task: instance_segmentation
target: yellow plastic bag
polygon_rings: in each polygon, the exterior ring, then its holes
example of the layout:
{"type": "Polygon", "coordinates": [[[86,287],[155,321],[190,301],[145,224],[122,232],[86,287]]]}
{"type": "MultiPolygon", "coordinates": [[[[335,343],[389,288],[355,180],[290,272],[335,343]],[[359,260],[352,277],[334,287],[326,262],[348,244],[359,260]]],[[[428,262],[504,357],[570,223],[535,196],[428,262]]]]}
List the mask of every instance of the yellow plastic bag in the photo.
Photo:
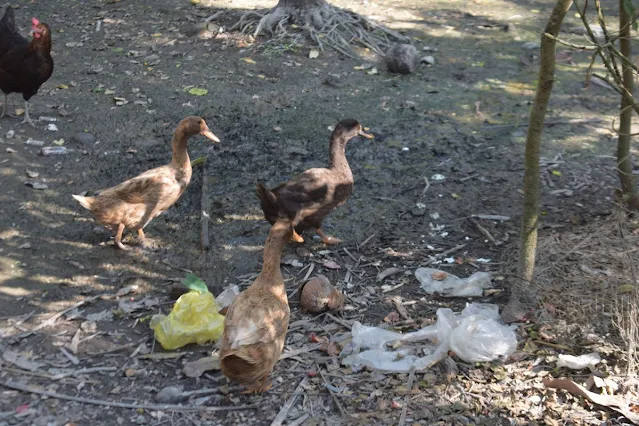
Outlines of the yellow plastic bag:
{"type": "Polygon", "coordinates": [[[173,350],[191,343],[202,345],[210,341],[217,341],[223,333],[224,316],[218,313],[218,306],[213,295],[208,290],[205,283],[190,273],[184,283],[192,290],[178,298],[168,316],[159,314],[153,316],[150,322],[150,327],[155,331],[155,337],[165,350],[173,350]]]}

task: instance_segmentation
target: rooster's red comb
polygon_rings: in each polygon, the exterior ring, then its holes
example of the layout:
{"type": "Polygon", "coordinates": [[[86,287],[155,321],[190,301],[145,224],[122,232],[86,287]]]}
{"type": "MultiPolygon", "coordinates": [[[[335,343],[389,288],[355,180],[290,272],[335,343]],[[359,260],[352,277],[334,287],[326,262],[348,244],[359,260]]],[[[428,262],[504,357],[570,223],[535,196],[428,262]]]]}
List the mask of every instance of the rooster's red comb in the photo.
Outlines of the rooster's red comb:
{"type": "Polygon", "coordinates": [[[35,26],[39,25],[40,23],[40,22],[37,18],[33,17],[32,20],[32,25],[35,26]]]}

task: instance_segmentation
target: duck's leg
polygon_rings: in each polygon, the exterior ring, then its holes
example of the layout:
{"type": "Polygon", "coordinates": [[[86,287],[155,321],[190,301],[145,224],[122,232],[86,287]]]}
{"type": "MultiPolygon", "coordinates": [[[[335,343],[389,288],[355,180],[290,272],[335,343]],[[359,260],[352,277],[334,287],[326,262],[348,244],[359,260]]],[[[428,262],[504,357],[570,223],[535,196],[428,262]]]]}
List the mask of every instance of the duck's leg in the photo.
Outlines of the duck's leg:
{"type": "Polygon", "coordinates": [[[127,250],[129,249],[125,246],[124,246],[121,240],[122,240],[122,235],[125,228],[125,224],[120,223],[118,226],[117,232],[115,238],[115,243],[117,247],[123,250],[127,250]]]}
{"type": "Polygon", "coordinates": [[[318,236],[320,236],[321,240],[324,244],[330,245],[334,245],[338,244],[342,242],[342,240],[338,238],[326,235],[321,229],[322,228],[318,228],[315,230],[318,236]]]}
{"type": "Polygon", "coordinates": [[[268,378],[268,374],[267,374],[262,378],[261,382],[257,382],[254,384],[250,386],[244,391],[241,393],[245,394],[262,393],[267,391],[272,387],[272,383],[268,378]]]}
{"type": "Polygon", "coordinates": [[[138,240],[140,247],[147,249],[152,249],[157,248],[154,243],[153,240],[150,240],[146,239],[146,237],[142,228],[141,228],[137,230],[138,234],[138,240]]]}
{"type": "Polygon", "coordinates": [[[300,235],[294,230],[292,235],[291,240],[297,243],[304,243],[304,240],[302,236],[300,235]]]}

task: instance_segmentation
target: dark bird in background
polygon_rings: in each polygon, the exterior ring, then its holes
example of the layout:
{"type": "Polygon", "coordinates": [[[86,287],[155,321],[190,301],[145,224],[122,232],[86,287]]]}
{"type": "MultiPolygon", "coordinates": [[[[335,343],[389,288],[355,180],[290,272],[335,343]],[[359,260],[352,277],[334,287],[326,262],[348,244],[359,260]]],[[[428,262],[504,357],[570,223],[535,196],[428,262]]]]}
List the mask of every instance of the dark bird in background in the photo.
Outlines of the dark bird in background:
{"type": "Polygon", "coordinates": [[[258,182],[256,190],[265,218],[272,224],[281,219],[288,219],[292,221],[295,231],[291,240],[302,244],[304,240],[299,234],[305,230],[310,228],[315,230],[325,244],[339,244],[341,240],[325,234],[321,229],[324,218],[335,208],[344,204],[352,195],[354,187],[353,175],[345,155],[345,150],[347,142],[357,136],[373,138],[371,134],[365,133],[360,123],[354,119],[344,119],[338,123],[331,136],[330,145],[330,159],[328,168],[313,168],[270,190],[258,182]]]}
{"type": "Polygon", "coordinates": [[[53,60],[50,54],[51,48],[51,37],[49,25],[32,18],[32,26],[31,33],[33,37],[30,42],[16,30],[14,13],[12,7],[7,7],[0,23],[0,88],[5,96],[1,118],[9,114],[7,110],[8,106],[7,99],[9,93],[22,93],[25,103],[25,115],[22,123],[34,124],[29,115],[29,99],[38,92],[41,85],[49,79],[52,74],[54,65],[53,60]]]}

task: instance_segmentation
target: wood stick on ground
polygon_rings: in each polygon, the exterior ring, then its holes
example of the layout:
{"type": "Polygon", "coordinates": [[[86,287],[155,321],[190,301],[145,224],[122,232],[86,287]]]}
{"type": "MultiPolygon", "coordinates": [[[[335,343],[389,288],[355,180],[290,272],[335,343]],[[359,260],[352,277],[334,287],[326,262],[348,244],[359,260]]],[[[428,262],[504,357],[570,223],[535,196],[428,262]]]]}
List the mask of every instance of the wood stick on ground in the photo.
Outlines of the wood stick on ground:
{"type": "Polygon", "coordinates": [[[411,368],[409,375],[407,387],[408,389],[408,394],[405,396],[403,404],[399,422],[398,421],[398,426],[403,426],[405,422],[406,418],[408,405],[410,398],[413,385],[415,378],[415,369],[411,368]]]}
{"type": "Polygon", "coordinates": [[[67,313],[85,304],[90,303],[94,301],[100,297],[100,295],[96,296],[89,297],[55,314],[42,322],[34,328],[28,331],[18,335],[14,336],[8,336],[11,338],[22,339],[27,337],[44,328],[48,327],[52,325],[61,317],[67,313]]]}
{"type": "Polygon", "coordinates": [[[122,408],[161,411],[188,412],[205,412],[228,411],[232,411],[258,408],[259,404],[255,404],[238,406],[216,407],[212,406],[205,406],[199,407],[191,406],[152,404],[139,404],[118,402],[71,396],[69,395],[52,392],[13,382],[6,382],[0,381],[0,386],[24,392],[46,396],[51,398],[76,402],[84,404],[96,405],[122,408]]]}
{"type": "Polygon", "coordinates": [[[336,405],[341,413],[343,417],[347,417],[348,415],[344,409],[339,399],[331,389],[331,385],[328,381],[324,374],[322,370],[317,365],[317,370],[320,374],[325,384],[327,389],[331,395],[336,405]]]}
{"type": "Polygon", "coordinates": [[[308,413],[303,415],[297,419],[287,424],[287,426],[301,426],[310,416],[308,413]]]}
{"type": "Polygon", "coordinates": [[[501,244],[503,243],[501,242],[496,240],[491,234],[488,230],[481,225],[475,220],[471,218],[471,220],[481,233],[485,235],[493,244],[497,246],[501,244]]]}
{"type": "Polygon", "coordinates": [[[293,406],[296,400],[299,396],[305,389],[304,388],[307,382],[309,377],[305,376],[300,382],[291,396],[282,407],[281,409],[271,424],[271,426],[281,426],[286,419],[288,413],[293,406]]]}
{"type": "Polygon", "coordinates": [[[376,234],[372,234],[362,242],[363,243],[358,244],[358,251],[372,239],[376,234]]]}
{"type": "Polygon", "coordinates": [[[427,266],[433,263],[440,258],[444,257],[465,247],[467,245],[465,244],[461,244],[456,246],[441,253],[436,254],[435,259],[431,259],[424,264],[427,266]]]}
{"type": "MultiPolygon", "coordinates": [[[[590,119],[579,119],[563,120],[545,121],[544,126],[558,125],[567,124],[583,124],[598,123],[603,122],[606,120],[595,118],[590,119]]],[[[526,122],[522,122],[517,124],[499,125],[491,125],[482,127],[483,129],[490,130],[506,128],[528,127],[530,123],[526,122]]]]}
{"type": "Polygon", "coordinates": [[[51,380],[58,380],[67,377],[71,376],[75,376],[92,373],[99,372],[110,372],[117,371],[117,367],[94,367],[90,368],[86,368],[58,374],[50,377],[51,380]]]}
{"type": "Polygon", "coordinates": [[[305,347],[287,352],[282,353],[279,359],[280,361],[285,359],[299,355],[305,353],[311,352],[319,349],[321,345],[322,344],[314,344],[305,347]]]}
{"type": "Polygon", "coordinates": [[[202,168],[202,175],[201,202],[201,247],[202,251],[208,250],[210,245],[209,230],[209,223],[210,219],[209,212],[209,208],[210,204],[209,199],[209,193],[207,171],[207,163],[205,162],[202,168]]]}

